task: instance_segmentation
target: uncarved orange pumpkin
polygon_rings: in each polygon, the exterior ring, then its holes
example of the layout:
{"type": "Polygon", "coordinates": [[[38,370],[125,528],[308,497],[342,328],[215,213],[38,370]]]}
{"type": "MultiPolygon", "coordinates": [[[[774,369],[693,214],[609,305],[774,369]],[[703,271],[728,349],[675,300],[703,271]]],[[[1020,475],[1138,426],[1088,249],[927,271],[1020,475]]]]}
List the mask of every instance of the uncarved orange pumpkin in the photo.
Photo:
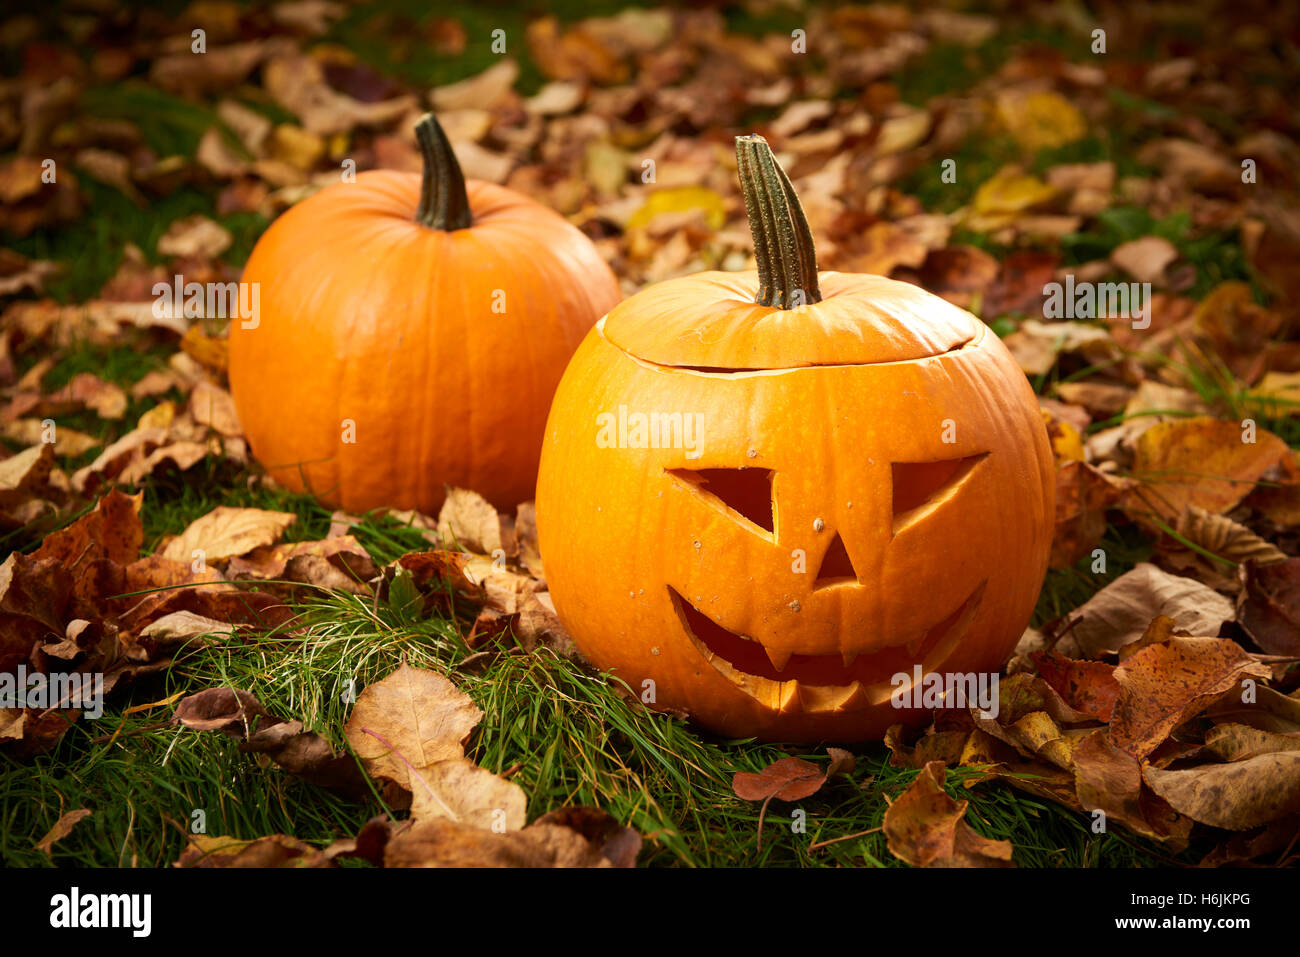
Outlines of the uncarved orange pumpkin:
{"type": "Polygon", "coordinates": [[[755,238],[758,272],[709,272],[659,283],[620,304],[592,330],[575,354],[558,389],[548,420],[536,501],[539,543],[556,612],[580,649],[655,706],[687,711],[703,726],[726,735],[802,741],[878,739],[891,724],[922,722],[925,709],[893,706],[918,673],[997,673],[1024,632],[1045,574],[1052,528],[1054,489],[1051,452],[1032,389],[1000,339],[973,315],[915,286],[875,276],[817,272],[811,236],[794,191],[761,137],[738,140],[739,169],[755,238]]]}
{"type": "Polygon", "coordinates": [[[549,403],[567,361],[588,329],[621,298],[616,279],[588,238],[561,217],[518,193],[491,183],[463,179],[446,137],[431,115],[416,126],[425,161],[425,174],[369,170],[319,192],[285,212],[262,236],[245,267],[243,282],[259,284],[260,313],[253,320],[232,320],[228,370],[235,405],[255,456],[279,483],[351,510],[385,506],[433,511],[442,503],[445,485],[472,488],[503,509],[533,497],[541,440],[549,403]]]}

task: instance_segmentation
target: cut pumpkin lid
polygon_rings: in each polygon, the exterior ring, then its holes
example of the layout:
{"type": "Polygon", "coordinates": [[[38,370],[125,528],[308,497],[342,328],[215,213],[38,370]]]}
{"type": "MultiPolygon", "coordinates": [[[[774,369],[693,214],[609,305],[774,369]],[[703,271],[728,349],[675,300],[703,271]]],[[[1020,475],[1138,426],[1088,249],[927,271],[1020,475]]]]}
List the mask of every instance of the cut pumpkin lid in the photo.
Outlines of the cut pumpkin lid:
{"type": "Polygon", "coordinates": [[[957,350],[979,338],[984,325],[970,313],[912,284],[873,275],[826,272],[819,274],[822,301],[789,309],[760,305],[753,301],[759,274],[752,272],[706,272],[656,283],[615,307],[601,323],[605,339],[636,358],[659,365],[708,371],[759,371],[823,365],[875,364],[926,359],[957,350]]]}

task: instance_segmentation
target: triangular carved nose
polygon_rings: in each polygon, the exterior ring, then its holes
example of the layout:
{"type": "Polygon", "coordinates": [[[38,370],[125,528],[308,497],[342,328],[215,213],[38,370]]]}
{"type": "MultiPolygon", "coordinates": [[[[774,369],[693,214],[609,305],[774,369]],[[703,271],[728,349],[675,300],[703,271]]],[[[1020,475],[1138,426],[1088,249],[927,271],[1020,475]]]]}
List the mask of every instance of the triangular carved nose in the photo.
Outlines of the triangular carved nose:
{"type": "Polygon", "coordinates": [[[822,559],[818,573],[813,585],[814,590],[857,580],[857,575],[842,539],[837,531],[822,559]]]}

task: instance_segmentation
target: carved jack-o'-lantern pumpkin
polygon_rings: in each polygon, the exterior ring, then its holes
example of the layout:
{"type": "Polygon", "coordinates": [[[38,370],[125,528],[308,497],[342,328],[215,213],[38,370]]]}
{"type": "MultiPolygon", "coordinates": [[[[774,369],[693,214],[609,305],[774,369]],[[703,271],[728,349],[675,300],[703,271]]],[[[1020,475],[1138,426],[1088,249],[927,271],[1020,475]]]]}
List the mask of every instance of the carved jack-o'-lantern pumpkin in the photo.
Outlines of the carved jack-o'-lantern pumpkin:
{"type": "Polygon", "coordinates": [[[1053,515],[1052,456],[1034,395],[1020,369],[995,334],[974,316],[910,284],[873,276],[817,273],[810,233],[791,185],[760,136],[738,139],[738,165],[756,246],[757,274],[707,272],[654,285],[613,309],[585,339],[564,374],[548,419],[536,500],[540,546],[556,611],[582,651],[661,707],[685,710],[704,726],[729,735],[802,741],[878,738],[891,723],[917,723],[925,712],[893,708],[897,674],[987,673],[1001,668],[1029,620],[1046,569],[1053,515]]]}

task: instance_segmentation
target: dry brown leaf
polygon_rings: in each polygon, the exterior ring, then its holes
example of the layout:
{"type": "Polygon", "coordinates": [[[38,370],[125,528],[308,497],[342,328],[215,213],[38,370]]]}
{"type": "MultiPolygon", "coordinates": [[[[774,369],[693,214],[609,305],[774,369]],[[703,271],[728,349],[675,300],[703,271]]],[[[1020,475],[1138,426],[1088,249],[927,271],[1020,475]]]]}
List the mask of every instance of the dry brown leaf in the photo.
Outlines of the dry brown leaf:
{"type": "Polygon", "coordinates": [[[224,436],[231,437],[243,435],[233,400],[227,391],[206,381],[197,384],[191,394],[188,408],[195,421],[210,428],[224,436]]]}
{"type": "Polygon", "coordinates": [[[168,428],[140,428],[131,430],[100,452],[93,462],[73,473],[73,488],[81,492],[92,490],[103,481],[113,481],[128,467],[147,458],[148,454],[164,443],[168,437],[168,428]]]}
{"type": "MultiPolygon", "coordinates": [[[[54,431],[54,452],[58,457],[76,458],[88,451],[101,445],[101,438],[63,426],[57,426],[54,431]]],[[[3,434],[6,439],[25,446],[34,446],[42,443],[49,430],[46,420],[35,418],[21,418],[3,425],[3,434]]]]}
{"type": "MultiPolygon", "coordinates": [[[[206,444],[189,441],[179,441],[155,448],[146,455],[135,455],[117,476],[117,480],[124,484],[138,484],[166,463],[171,463],[178,470],[184,472],[218,450],[206,444]]],[[[81,470],[77,475],[81,475],[87,470],[81,470]]]]}
{"type": "Polygon", "coordinates": [[[1242,701],[1237,696],[1228,696],[1206,711],[1206,715],[1218,721],[1227,721],[1240,723],[1262,730],[1285,734],[1300,732],[1300,698],[1287,696],[1272,688],[1260,685],[1254,689],[1255,700],[1251,702],[1242,701]]]}
{"type": "Polygon", "coordinates": [[[755,801],[776,798],[783,801],[796,801],[816,793],[827,780],[827,771],[819,766],[798,758],[789,757],[775,761],[758,773],[738,772],[733,776],[732,785],[733,792],[743,800],[755,801]]]}
{"type": "Polygon", "coordinates": [[[1133,654],[1115,669],[1114,675],[1119,691],[1110,725],[1110,739],[1115,745],[1141,759],[1151,754],[1177,728],[1221,699],[1238,693],[1244,679],[1267,680],[1271,673],[1230,640],[1199,637],[1174,637],[1166,641],[1150,645],[1133,654]]]}
{"type": "Polygon", "coordinates": [[[545,591],[538,591],[525,596],[519,608],[516,630],[525,651],[531,652],[540,647],[545,647],[562,657],[579,659],[582,655],[557,615],[551,595],[545,591]]]}
{"type": "Polygon", "coordinates": [[[1264,754],[1231,763],[1206,765],[1184,770],[1162,770],[1148,766],[1144,771],[1145,779],[1155,792],[1181,813],[1204,824],[1238,831],[1260,826],[1289,815],[1300,813],[1300,752],[1291,751],[1264,754]]]}
{"type": "Polygon", "coordinates": [[[263,114],[234,99],[223,99],[217,106],[216,110],[218,115],[233,132],[248,152],[255,157],[262,155],[264,143],[272,128],[272,122],[263,114]]]}
{"type": "Polygon", "coordinates": [[[922,867],[1012,867],[1012,845],[1007,841],[990,840],[979,835],[963,820],[969,802],[953,800],[942,788],[946,773],[943,762],[933,761],[926,765],[912,784],[885,811],[883,826],[890,852],[913,866],[922,867]]]}
{"type": "Polygon", "coordinates": [[[242,739],[241,750],[265,754],[283,769],[321,786],[332,788],[355,799],[370,792],[351,755],[337,755],[327,741],[318,734],[304,730],[301,722],[283,720],[268,713],[252,694],[238,689],[213,688],[187,696],[178,703],[173,722],[199,731],[220,731],[242,739]]]}
{"type": "Polygon", "coordinates": [[[199,636],[223,636],[228,637],[234,634],[234,625],[183,610],[179,610],[165,615],[146,626],[140,633],[141,637],[149,639],[157,646],[177,644],[199,636]]]}
{"type": "Polygon", "coordinates": [[[1240,723],[1228,722],[1217,725],[1205,733],[1205,747],[1224,761],[1230,762],[1244,760],[1258,755],[1283,751],[1300,751],[1300,732],[1282,733],[1259,729],[1240,723]]]}
{"type": "Polygon", "coordinates": [[[519,74],[519,64],[512,58],[507,58],[480,73],[456,83],[434,88],[429,95],[435,110],[439,112],[466,109],[492,109],[510,93],[519,74]]]}
{"type": "Polygon", "coordinates": [[[527,796],[519,786],[466,759],[440,761],[411,773],[412,789],[411,818],[418,819],[441,817],[468,825],[498,832],[522,829],[526,822],[527,796]]]}
{"type": "Polygon", "coordinates": [[[1107,528],[1106,511],[1120,503],[1125,493],[1132,485],[1131,481],[1105,473],[1081,461],[1070,461],[1058,468],[1056,474],[1055,525],[1050,562],[1052,568],[1067,568],[1094,552],[1107,528]]]}
{"type": "Polygon", "coordinates": [[[124,391],[116,385],[105,381],[91,373],[79,373],[72,378],[65,387],[56,393],[56,397],[84,407],[93,411],[102,418],[112,420],[121,419],[127,409],[127,397],[124,391]]]}
{"type": "Polygon", "coordinates": [[[1175,521],[1190,504],[1216,514],[1228,511],[1251,491],[1255,483],[1269,472],[1283,467],[1291,461],[1291,450],[1281,438],[1263,430],[1258,430],[1253,441],[1246,441],[1248,435],[1238,423],[1203,417],[1156,423],[1136,440],[1134,474],[1148,484],[1148,502],[1167,521],[1175,521]]]}
{"type": "Polygon", "coordinates": [[[339,564],[356,571],[360,577],[371,568],[369,555],[356,539],[350,535],[339,535],[322,541],[285,543],[259,547],[243,555],[231,559],[226,568],[226,575],[233,580],[245,578],[260,579],[273,579],[283,577],[290,562],[297,557],[311,555],[328,561],[340,555],[339,564]]]}
{"type": "Polygon", "coordinates": [[[127,157],[113,151],[97,148],[85,148],[77,152],[74,162],[77,168],[92,179],[119,190],[136,205],[143,209],[148,207],[148,202],[135,185],[132,179],[131,162],[127,157]]]}
{"type": "Polygon", "coordinates": [[[1121,412],[1134,394],[1133,389],[1125,385],[1091,381],[1063,382],[1056,385],[1056,392],[1062,400],[1068,403],[1084,407],[1095,420],[1109,418],[1121,412]]]}
{"type": "Polygon", "coordinates": [[[1115,746],[1104,728],[1090,734],[1077,744],[1074,750],[1075,789],[1080,806],[1087,811],[1101,810],[1108,820],[1114,820],[1136,833],[1170,843],[1172,849],[1177,850],[1185,845],[1192,826],[1191,819],[1177,815],[1161,798],[1144,786],[1140,761],[1131,754],[1115,746]]]}
{"type": "Polygon", "coordinates": [[[1042,375],[1052,368],[1061,353],[1079,352],[1095,360],[1103,359],[1115,350],[1113,341],[1107,331],[1096,326],[1074,321],[1044,323],[1037,320],[1027,319],[1021,323],[1018,329],[1005,337],[1004,343],[1027,375],[1042,375]]]}
{"type": "Polygon", "coordinates": [[[1175,531],[1184,538],[1217,556],[1239,564],[1248,561],[1261,565],[1287,561],[1287,556],[1273,544],[1265,541],[1246,527],[1222,515],[1212,514],[1194,505],[1189,505],[1176,524],[1175,531]]]}
{"type": "Polygon", "coordinates": [[[1238,570],[1243,586],[1238,596],[1238,614],[1241,625],[1260,648],[1272,654],[1300,656],[1300,558],[1290,558],[1282,562],[1264,565],[1248,560],[1238,570]]]}
{"type": "Polygon", "coordinates": [[[1036,651],[1029,655],[1043,680],[1058,693],[1069,706],[1102,722],[1109,722],[1120,690],[1114,676],[1114,666],[1102,662],[1073,660],[1051,651],[1036,651]]]}
{"type": "Polygon", "coordinates": [[[1300,830],[1300,814],[1280,818],[1263,828],[1236,833],[1201,859],[1199,867],[1237,866],[1245,862],[1253,862],[1267,855],[1275,855],[1277,867],[1293,867],[1300,862],[1300,855],[1293,853],[1296,843],[1296,835],[1300,830]]]}
{"type": "Polygon", "coordinates": [[[52,845],[70,833],[74,825],[81,820],[91,815],[93,811],[86,809],[79,809],[66,812],[61,816],[41,840],[36,843],[36,847],[46,853],[50,855],[52,845]]]}
{"type": "Polygon", "coordinates": [[[203,554],[203,560],[209,564],[223,562],[230,558],[246,554],[256,548],[274,543],[296,519],[296,514],[261,509],[220,506],[193,522],[181,534],[171,539],[159,553],[162,557],[181,562],[190,562],[200,550],[203,554]]]}
{"type": "Polygon", "coordinates": [[[1147,236],[1118,245],[1110,254],[1110,262],[1140,282],[1148,282],[1158,286],[1164,285],[1167,270],[1179,257],[1177,249],[1165,238],[1154,236],[1147,236]]]}
{"type": "Polygon", "coordinates": [[[505,557],[517,551],[508,521],[497,512],[496,508],[476,493],[465,489],[449,488],[438,518],[438,531],[449,544],[453,542],[470,551],[483,555],[505,557]]]}
{"type": "Polygon", "coordinates": [[[910,234],[888,222],[878,222],[869,227],[855,246],[856,252],[844,266],[846,270],[887,276],[898,266],[920,267],[930,253],[926,246],[910,234]]]}
{"type": "Polygon", "coordinates": [[[1224,622],[1234,620],[1234,609],[1229,600],[1201,583],[1192,579],[1171,575],[1152,564],[1143,562],[1110,583],[1070,615],[1078,621],[1069,634],[1086,658],[1099,658],[1141,638],[1153,618],[1163,615],[1171,618],[1179,629],[1197,635],[1217,635],[1224,622]]]}
{"type": "Polygon", "coordinates": [[[240,737],[247,737],[258,723],[276,723],[254,695],[243,690],[226,688],[211,688],[187,696],[178,702],[172,721],[193,730],[206,731],[220,731],[240,737]]]}
{"type": "Polygon", "coordinates": [[[150,81],[165,90],[184,95],[197,95],[205,92],[226,91],[236,87],[268,56],[288,46],[284,38],[272,39],[210,47],[201,55],[197,55],[187,48],[182,52],[164,54],[153,61],[150,71],[150,81]]]}
{"type": "Polygon", "coordinates": [[[0,461],[0,508],[8,508],[20,504],[46,486],[54,463],[55,450],[50,443],[41,443],[0,461]]]}
{"type": "Polygon", "coordinates": [[[545,16],[532,21],[527,27],[526,36],[532,58],[544,75],[551,80],[587,80],[605,84],[620,83],[627,79],[629,71],[622,59],[580,23],[568,29],[562,30],[556,17],[545,16]]]}
{"type": "Polygon", "coordinates": [[[521,830],[498,833],[437,818],[431,818],[415,822],[397,831],[388,841],[382,854],[385,867],[516,867],[539,868],[566,867],[610,867],[612,862],[575,830],[555,824],[537,823],[521,830]]]}
{"type": "Polygon", "coordinates": [[[349,132],[359,126],[369,127],[386,126],[411,112],[415,106],[414,97],[405,95],[379,102],[365,103],[334,90],[326,81],[323,67],[317,59],[297,53],[287,53],[268,60],[263,69],[264,84],[268,93],[281,105],[297,116],[305,130],[327,136],[332,134],[349,132]]]}
{"type": "Polygon", "coordinates": [[[834,106],[829,100],[820,99],[798,101],[789,104],[776,119],[769,124],[770,131],[778,137],[790,137],[804,131],[810,125],[831,116],[834,111],[834,106]]]}
{"type": "Polygon", "coordinates": [[[473,701],[446,678],[434,672],[403,665],[378,682],[367,686],[359,695],[346,725],[346,736],[372,775],[388,778],[413,793],[419,784],[414,774],[441,761],[458,760],[464,757],[463,744],[484,715],[473,701]]]}
{"type": "Polygon", "coordinates": [[[143,502],[143,493],[129,496],[115,489],[99,500],[95,509],[72,524],[47,536],[32,557],[39,559],[56,559],[72,569],[101,558],[121,565],[129,564],[138,558],[144,535],[140,512],[143,502]]]}
{"type": "Polygon", "coordinates": [[[162,256],[191,257],[214,260],[229,248],[234,239],[229,231],[213,220],[199,213],[172,222],[157,242],[157,252],[162,256]]]}
{"type": "Polygon", "coordinates": [[[226,836],[195,834],[189,834],[187,847],[173,866],[185,868],[242,868],[329,867],[329,861],[321,851],[293,837],[278,834],[247,840],[226,836]]]}

